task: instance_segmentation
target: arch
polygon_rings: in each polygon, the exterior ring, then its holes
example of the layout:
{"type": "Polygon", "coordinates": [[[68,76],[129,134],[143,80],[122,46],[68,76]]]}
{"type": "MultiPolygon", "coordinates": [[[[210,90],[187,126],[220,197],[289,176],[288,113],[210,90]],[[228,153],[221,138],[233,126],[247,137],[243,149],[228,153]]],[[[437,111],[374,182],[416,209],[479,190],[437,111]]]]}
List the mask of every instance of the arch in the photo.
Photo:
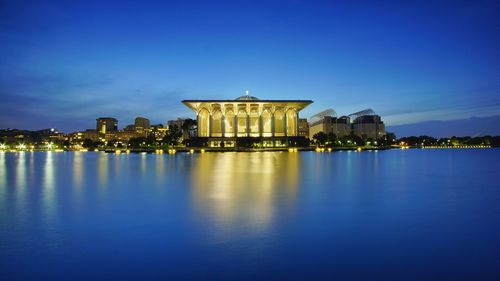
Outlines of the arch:
{"type": "Polygon", "coordinates": [[[222,113],[219,109],[215,109],[212,114],[211,125],[211,136],[216,137],[222,137],[223,132],[222,131],[222,113]]]}
{"type": "Polygon", "coordinates": [[[287,136],[296,136],[297,134],[297,112],[295,109],[291,108],[292,109],[287,110],[286,115],[286,126],[287,136]]]}
{"type": "Polygon", "coordinates": [[[208,110],[204,108],[202,108],[198,113],[198,136],[203,137],[208,137],[209,135],[209,124],[210,114],[208,110]]]}
{"type": "Polygon", "coordinates": [[[248,115],[245,109],[239,109],[237,116],[237,136],[240,137],[246,137],[247,135],[247,119],[248,115]]]}
{"type": "Polygon", "coordinates": [[[234,137],[235,135],[235,115],[233,110],[232,109],[228,109],[225,113],[224,128],[224,137],[234,137]]]}
{"type": "Polygon", "coordinates": [[[281,110],[276,110],[274,114],[274,118],[275,122],[274,121],[275,127],[275,136],[285,136],[285,115],[283,111],[281,110]]]}
{"type": "Polygon", "coordinates": [[[262,131],[263,137],[271,137],[272,135],[272,116],[271,112],[267,109],[263,111],[261,116],[262,118],[262,131]]]}
{"type": "Polygon", "coordinates": [[[260,120],[259,109],[256,107],[251,107],[249,115],[249,132],[251,137],[259,137],[260,135],[260,120]]]}

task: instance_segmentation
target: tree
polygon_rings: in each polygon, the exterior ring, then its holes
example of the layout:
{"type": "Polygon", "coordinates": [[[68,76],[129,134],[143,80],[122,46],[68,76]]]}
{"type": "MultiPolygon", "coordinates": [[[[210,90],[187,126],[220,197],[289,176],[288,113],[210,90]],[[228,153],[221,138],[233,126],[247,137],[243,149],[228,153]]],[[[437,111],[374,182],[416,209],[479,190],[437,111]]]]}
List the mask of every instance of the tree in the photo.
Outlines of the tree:
{"type": "Polygon", "coordinates": [[[85,148],[90,149],[94,147],[94,142],[90,139],[85,139],[83,142],[82,146],[85,148]]]}
{"type": "Polygon", "coordinates": [[[328,138],[328,136],[323,132],[317,132],[313,137],[313,138],[317,144],[322,145],[324,145],[326,142],[328,138]]]}

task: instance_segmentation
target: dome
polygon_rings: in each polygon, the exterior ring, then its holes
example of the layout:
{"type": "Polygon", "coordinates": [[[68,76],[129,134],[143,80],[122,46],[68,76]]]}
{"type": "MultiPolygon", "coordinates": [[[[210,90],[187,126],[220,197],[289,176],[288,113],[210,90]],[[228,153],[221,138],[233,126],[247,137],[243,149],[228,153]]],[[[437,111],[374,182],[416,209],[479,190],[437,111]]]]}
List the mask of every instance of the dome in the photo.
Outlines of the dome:
{"type": "Polygon", "coordinates": [[[249,95],[245,95],[241,96],[235,99],[238,100],[248,101],[255,100],[260,100],[257,97],[249,95]]]}

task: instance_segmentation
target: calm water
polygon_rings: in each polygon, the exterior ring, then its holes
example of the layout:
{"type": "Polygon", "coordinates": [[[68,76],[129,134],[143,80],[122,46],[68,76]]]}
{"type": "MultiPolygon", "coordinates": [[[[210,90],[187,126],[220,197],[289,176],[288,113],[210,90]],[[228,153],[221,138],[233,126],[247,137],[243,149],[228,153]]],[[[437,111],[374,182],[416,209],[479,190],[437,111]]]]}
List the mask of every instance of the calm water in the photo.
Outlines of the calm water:
{"type": "Polygon", "coordinates": [[[258,153],[220,153],[161,155],[86,153],[0,153],[0,280],[7,280],[106,280],[153,279],[260,280],[265,279],[300,280],[500,280],[500,149],[470,149],[466,150],[396,150],[375,152],[297,153],[280,152],[258,153]]]}

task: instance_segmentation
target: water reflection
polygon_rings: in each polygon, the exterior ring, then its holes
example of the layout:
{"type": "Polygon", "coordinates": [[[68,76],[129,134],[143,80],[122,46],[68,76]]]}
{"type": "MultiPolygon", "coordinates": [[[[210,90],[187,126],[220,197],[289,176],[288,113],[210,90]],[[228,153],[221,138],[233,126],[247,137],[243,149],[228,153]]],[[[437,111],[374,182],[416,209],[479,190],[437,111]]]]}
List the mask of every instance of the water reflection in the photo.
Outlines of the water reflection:
{"type": "Polygon", "coordinates": [[[157,154],[155,158],[155,166],[156,178],[157,184],[160,184],[164,182],[165,169],[164,164],[164,159],[163,154],[157,154]]]}
{"type": "Polygon", "coordinates": [[[98,176],[99,186],[103,188],[107,186],[108,180],[108,165],[109,159],[108,154],[104,153],[99,153],[98,157],[97,166],[98,176]]]}
{"type": "Polygon", "coordinates": [[[0,152],[0,197],[1,195],[3,199],[4,198],[5,188],[7,185],[7,168],[6,161],[5,152],[0,152]]]}
{"type": "Polygon", "coordinates": [[[293,207],[297,194],[299,178],[299,160],[300,154],[294,153],[268,152],[264,153],[212,153],[200,154],[195,164],[191,177],[193,183],[192,197],[195,208],[211,222],[217,225],[216,230],[212,235],[215,242],[230,239],[236,234],[231,232],[242,228],[233,226],[240,225],[245,229],[245,236],[254,236],[268,231],[272,224],[273,216],[279,207],[293,207]],[[280,204],[276,204],[279,200],[280,204]]]}
{"type": "Polygon", "coordinates": [[[17,160],[16,171],[16,190],[19,195],[23,194],[25,190],[26,186],[26,175],[27,177],[26,170],[26,152],[19,152],[16,156],[17,160]]]}
{"type": "Polygon", "coordinates": [[[56,204],[55,200],[57,189],[55,185],[55,168],[53,152],[46,152],[45,162],[43,168],[43,187],[42,185],[43,195],[42,200],[43,204],[43,208],[46,220],[51,221],[56,211],[56,204]]]}

